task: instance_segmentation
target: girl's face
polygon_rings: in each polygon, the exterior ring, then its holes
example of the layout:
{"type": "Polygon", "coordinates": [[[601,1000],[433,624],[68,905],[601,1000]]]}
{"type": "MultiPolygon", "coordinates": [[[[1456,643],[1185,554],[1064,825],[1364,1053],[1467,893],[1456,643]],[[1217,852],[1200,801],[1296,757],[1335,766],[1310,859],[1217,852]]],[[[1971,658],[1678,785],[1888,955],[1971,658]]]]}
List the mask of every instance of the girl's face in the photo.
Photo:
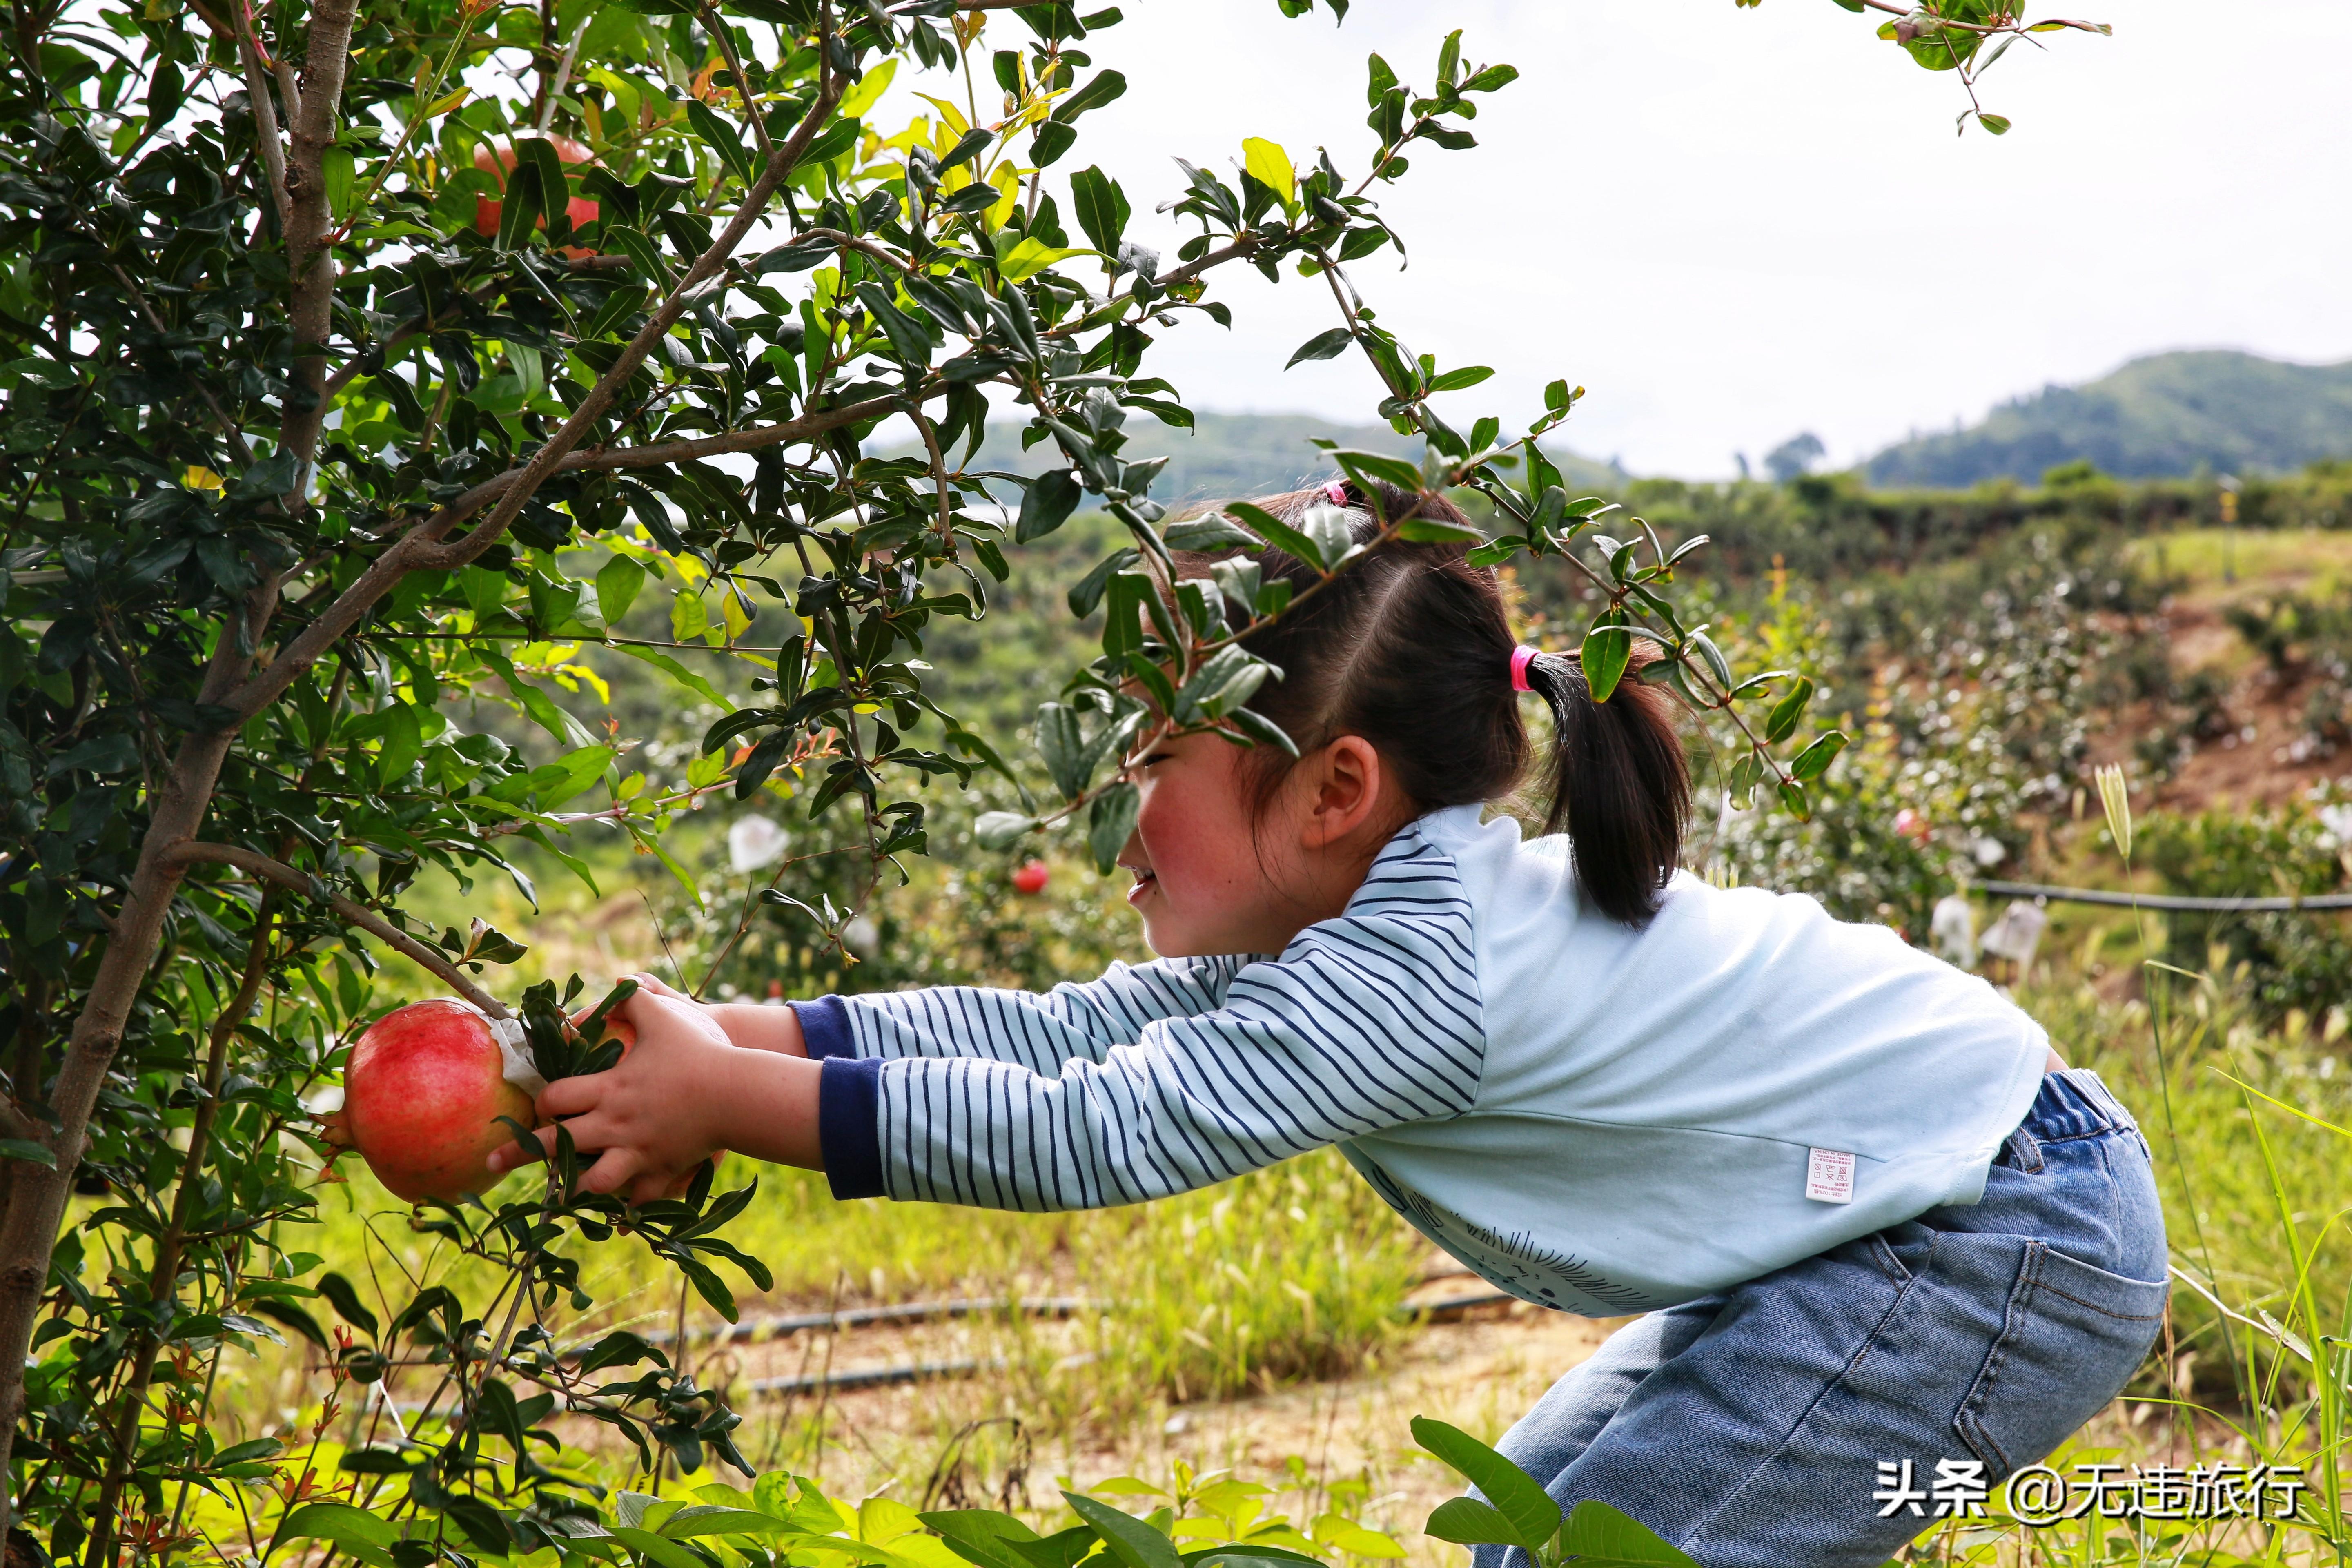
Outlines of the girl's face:
{"type": "Polygon", "coordinates": [[[1344,910],[1379,847],[1404,819],[1382,795],[1383,780],[1376,753],[1362,741],[1348,736],[1294,765],[1262,811],[1255,810],[1255,757],[1213,735],[1199,734],[1163,742],[1130,764],[1142,798],[1137,826],[1118,861],[1138,879],[1128,899],[1142,918],[1148,944],[1161,957],[1281,952],[1303,928],[1344,910]]]}

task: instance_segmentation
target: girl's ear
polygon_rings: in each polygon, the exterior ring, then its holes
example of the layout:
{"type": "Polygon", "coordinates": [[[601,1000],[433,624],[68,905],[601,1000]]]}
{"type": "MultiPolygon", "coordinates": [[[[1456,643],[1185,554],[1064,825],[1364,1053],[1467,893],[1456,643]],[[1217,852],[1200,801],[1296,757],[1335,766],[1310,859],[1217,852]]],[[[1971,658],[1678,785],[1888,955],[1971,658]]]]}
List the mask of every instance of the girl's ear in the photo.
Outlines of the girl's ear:
{"type": "Polygon", "coordinates": [[[1303,797],[1299,801],[1302,847],[1326,849],[1363,833],[1389,828],[1398,807],[1391,782],[1378,751],[1364,738],[1344,734],[1299,763],[1293,771],[1303,797]]]}

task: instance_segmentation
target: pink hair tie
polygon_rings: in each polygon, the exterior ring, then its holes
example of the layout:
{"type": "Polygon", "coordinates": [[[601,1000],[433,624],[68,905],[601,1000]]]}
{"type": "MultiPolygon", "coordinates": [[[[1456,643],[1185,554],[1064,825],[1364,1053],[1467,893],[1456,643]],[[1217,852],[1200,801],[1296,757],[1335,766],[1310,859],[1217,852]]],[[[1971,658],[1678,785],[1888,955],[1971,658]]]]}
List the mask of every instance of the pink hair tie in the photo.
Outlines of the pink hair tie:
{"type": "Polygon", "coordinates": [[[1542,651],[1535,647],[1522,645],[1514,649],[1510,664],[1512,688],[1517,693],[1532,691],[1528,677],[1528,668],[1542,651]]]}
{"type": "Polygon", "coordinates": [[[1346,482],[1338,479],[1326,483],[1322,488],[1323,493],[1330,503],[1344,508],[1349,505],[1346,482]]]}

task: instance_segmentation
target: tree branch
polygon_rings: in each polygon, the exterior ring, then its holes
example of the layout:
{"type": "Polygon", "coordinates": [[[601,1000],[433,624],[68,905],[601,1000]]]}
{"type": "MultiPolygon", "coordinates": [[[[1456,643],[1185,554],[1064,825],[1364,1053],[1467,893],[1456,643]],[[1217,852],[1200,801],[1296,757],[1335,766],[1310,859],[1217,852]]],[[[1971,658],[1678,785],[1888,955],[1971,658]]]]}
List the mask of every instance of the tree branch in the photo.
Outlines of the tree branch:
{"type": "Polygon", "coordinates": [[[285,152],[267,74],[260,58],[257,45],[242,23],[241,6],[237,12],[240,19],[236,39],[242,59],[256,124],[256,135],[273,203],[279,219],[281,234],[290,233],[293,218],[290,198],[286,186],[285,152]]]}
{"type": "MultiPolygon", "coordinates": [[[[277,892],[274,889],[263,898],[249,941],[247,958],[236,993],[215,1021],[210,1033],[205,1079],[205,1092],[195,1107],[187,1148],[183,1155],[169,1225],[156,1242],[148,1286],[149,1300],[161,1304],[175,1292],[194,1196],[203,1184],[199,1179],[217,1111],[232,1039],[257,1001],[266,976],[275,928],[277,892]]],[[[121,1493],[136,1464],[139,1420],[160,1342],[151,1330],[138,1335],[131,1369],[124,1384],[114,1422],[114,1447],[95,1509],[87,1563],[96,1565],[112,1563],[114,1525],[121,1493]]]]}
{"type": "Polygon", "coordinates": [[[530,497],[601,417],[620,387],[719,274],[827,120],[842,91],[842,81],[826,68],[815,103],[745,195],[734,217],[673,289],[668,299],[626,346],[559,430],[522,468],[488,518],[459,541],[425,553],[420,563],[445,570],[469,563],[503,533],[530,497]]]}
{"type": "Polygon", "coordinates": [[[324,348],[331,326],[337,268],[329,237],[333,216],[323,175],[324,159],[336,140],[336,121],[349,61],[349,42],[359,0],[320,0],[312,12],[299,100],[291,142],[291,159],[283,177],[292,206],[287,236],[288,268],[294,280],[289,318],[294,342],[294,374],[281,424],[279,447],[295,455],[299,465],[288,508],[299,511],[305,497],[326,408],[324,348]]]}
{"type": "Polygon", "coordinates": [[[900,272],[912,272],[917,269],[908,262],[882,246],[863,237],[827,228],[817,227],[803,230],[794,237],[796,241],[819,240],[839,247],[853,249],[887,264],[900,272]]]}
{"type": "Polygon", "coordinates": [[[215,843],[185,841],[166,853],[165,858],[179,868],[194,864],[228,865],[296,893],[326,903],[341,921],[363,930],[427,970],[490,1017],[501,1019],[512,1016],[509,1010],[474,982],[446,955],[396,928],[372,910],[331,890],[304,872],[254,851],[215,843]]]}
{"type": "MultiPolygon", "coordinates": [[[[231,695],[213,699],[247,720],[260,711],[367,615],[380,597],[411,570],[439,568],[447,561],[436,545],[446,533],[513,487],[530,469],[517,468],[477,485],[418,523],[378,559],[281,650],[278,658],[231,695]]],[[[901,406],[908,395],[899,394],[866,400],[774,426],[688,440],[568,455],[556,471],[605,470],[648,467],[789,443],[892,412],[901,406]]],[[[925,398],[944,394],[943,384],[913,395],[925,398]]]]}
{"type": "Polygon", "coordinates": [[[1227,246],[1210,251],[1195,260],[1179,267],[1152,280],[1156,289],[1166,289],[1188,281],[1227,261],[1248,257],[1259,248],[1262,242],[1255,234],[1244,234],[1227,246]]]}

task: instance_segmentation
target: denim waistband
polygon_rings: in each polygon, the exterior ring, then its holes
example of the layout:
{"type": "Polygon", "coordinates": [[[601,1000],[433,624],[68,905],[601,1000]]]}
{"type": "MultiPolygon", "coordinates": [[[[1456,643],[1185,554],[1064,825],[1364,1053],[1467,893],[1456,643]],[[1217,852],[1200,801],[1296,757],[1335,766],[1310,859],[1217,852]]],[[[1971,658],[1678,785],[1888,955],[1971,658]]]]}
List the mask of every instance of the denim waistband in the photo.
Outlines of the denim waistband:
{"type": "Polygon", "coordinates": [[[2092,1069],[2077,1068],[2045,1073],[2034,1102],[2020,1126],[2041,1142],[2054,1142],[2110,1132],[2138,1131],[2137,1123],[2092,1069]]]}

